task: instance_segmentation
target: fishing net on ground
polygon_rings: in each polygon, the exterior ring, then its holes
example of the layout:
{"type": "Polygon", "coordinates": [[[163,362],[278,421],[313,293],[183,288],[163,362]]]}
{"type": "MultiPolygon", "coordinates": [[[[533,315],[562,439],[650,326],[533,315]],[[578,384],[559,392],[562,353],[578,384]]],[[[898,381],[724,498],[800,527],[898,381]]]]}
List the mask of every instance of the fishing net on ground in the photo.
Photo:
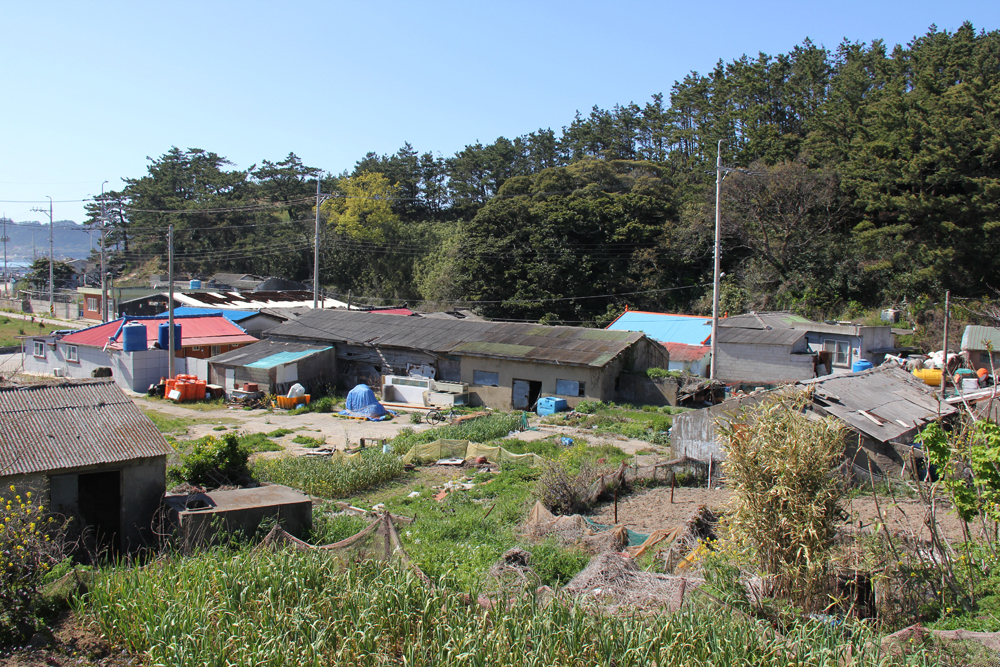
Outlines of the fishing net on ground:
{"type": "Polygon", "coordinates": [[[553,537],[564,546],[575,546],[593,555],[607,551],[621,551],[629,544],[628,530],[622,526],[615,526],[603,530],[593,527],[582,515],[560,516],[554,515],[539,502],[536,502],[520,531],[522,537],[531,541],[541,541],[549,537],[553,537]]]}
{"type": "Polygon", "coordinates": [[[298,550],[317,550],[325,552],[338,559],[345,565],[354,562],[371,559],[397,562],[410,570],[427,585],[433,586],[430,580],[408,556],[403,548],[391,515],[383,514],[355,535],[335,543],[318,546],[312,545],[291,535],[279,526],[275,526],[256,548],[261,549],[269,549],[292,548],[298,550]]]}
{"type": "Polygon", "coordinates": [[[675,611],[681,608],[686,597],[703,585],[705,580],[699,578],[667,575],[642,571],[631,557],[617,553],[604,553],[597,556],[561,590],[560,594],[572,596],[582,603],[591,603],[610,613],[628,610],[658,610],[675,611]]]}
{"type": "Polygon", "coordinates": [[[482,596],[494,603],[501,600],[507,601],[515,598],[527,590],[533,590],[540,586],[541,580],[530,565],[532,554],[524,549],[515,547],[504,553],[491,567],[484,578],[482,596]]]}

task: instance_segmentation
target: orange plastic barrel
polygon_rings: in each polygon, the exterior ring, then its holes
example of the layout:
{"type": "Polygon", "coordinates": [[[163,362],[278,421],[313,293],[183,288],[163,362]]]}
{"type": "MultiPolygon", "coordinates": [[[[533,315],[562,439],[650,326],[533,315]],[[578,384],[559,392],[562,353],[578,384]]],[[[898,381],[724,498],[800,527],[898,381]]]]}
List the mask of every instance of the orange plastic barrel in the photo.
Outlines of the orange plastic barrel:
{"type": "Polygon", "coordinates": [[[189,379],[186,384],[187,393],[186,400],[194,400],[196,397],[196,386],[194,382],[189,379]]]}
{"type": "Polygon", "coordinates": [[[182,398],[185,401],[189,401],[192,399],[193,391],[193,384],[189,381],[185,380],[183,383],[182,398]]]}
{"type": "Polygon", "coordinates": [[[198,380],[194,383],[195,385],[195,400],[204,400],[206,393],[207,382],[202,380],[198,380]]]}
{"type": "Polygon", "coordinates": [[[175,389],[176,383],[176,379],[166,379],[166,393],[168,394],[175,389]]]}

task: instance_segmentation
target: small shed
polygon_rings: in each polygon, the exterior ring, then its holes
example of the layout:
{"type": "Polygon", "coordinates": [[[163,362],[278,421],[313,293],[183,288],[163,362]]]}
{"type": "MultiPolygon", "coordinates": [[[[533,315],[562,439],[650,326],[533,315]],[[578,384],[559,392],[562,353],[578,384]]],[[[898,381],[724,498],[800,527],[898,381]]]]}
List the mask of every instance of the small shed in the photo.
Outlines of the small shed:
{"type": "Polygon", "coordinates": [[[210,492],[167,496],[164,501],[169,522],[178,528],[185,547],[189,548],[211,541],[217,532],[236,533],[253,536],[265,519],[274,519],[287,532],[301,539],[307,538],[312,526],[312,502],[310,497],[294,489],[280,485],[266,485],[261,487],[211,491],[210,492]]]}
{"type": "Polygon", "coordinates": [[[246,382],[256,383],[263,392],[283,394],[296,382],[310,390],[335,380],[336,362],[333,346],[269,340],[265,340],[249,346],[228,352],[209,359],[209,383],[224,386],[227,392],[232,391],[236,385],[246,382]]]}
{"type": "Polygon", "coordinates": [[[49,511],[74,519],[77,529],[86,527],[91,547],[100,546],[117,553],[133,551],[151,540],[152,524],[165,490],[166,458],[173,450],[147,416],[111,380],[86,380],[0,388],[0,489],[14,485],[20,494],[32,490],[49,511]]]}
{"type": "Polygon", "coordinates": [[[973,368],[977,370],[983,367],[992,374],[1000,369],[1000,329],[989,327],[968,325],[964,331],[961,343],[961,351],[973,368]]]}

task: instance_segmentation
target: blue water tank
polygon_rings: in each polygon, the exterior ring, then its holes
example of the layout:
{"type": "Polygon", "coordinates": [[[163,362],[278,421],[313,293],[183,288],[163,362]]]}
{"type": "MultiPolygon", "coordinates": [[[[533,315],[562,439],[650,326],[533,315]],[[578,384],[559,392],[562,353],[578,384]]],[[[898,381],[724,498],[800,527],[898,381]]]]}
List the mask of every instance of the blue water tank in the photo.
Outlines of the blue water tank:
{"type": "Polygon", "coordinates": [[[855,361],[852,365],[852,372],[856,372],[868,370],[874,367],[871,361],[866,360],[863,359],[855,361]]]}
{"type": "Polygon", "coordinates": [[[192,289],[201,289],[201,281],[197,279],[192,279],[189,283],[189,288],[192,289]]]}
{"type": "Polygon", "coordinates": [[[147,350],[147,331],[144,325],[137,323],[131,323],[125,325],[122,329],[123,350],[127,352],[147,350]]]}
{"type": "MultiPolygon", "coordinates": [[[[159,325],[158,334],[158,343],[161,349],[165,350],[169,349],[169,340],[168,335],[169,327],[169,323],[165,322],[159,325]]],[[[174,337],[175,341],[174,345],[174,349],[177,350],[181,349],[182,345],[181,325],[175,321],[174,328],[174,337]]]]}
{"type": "Polygon", "coordinates": [[[537,414],[541,416],[550,415],[556,412],[568,410],[568,405],[565,399],[553,397],[543,397],[538,400],[537,407],[537,414]]]}

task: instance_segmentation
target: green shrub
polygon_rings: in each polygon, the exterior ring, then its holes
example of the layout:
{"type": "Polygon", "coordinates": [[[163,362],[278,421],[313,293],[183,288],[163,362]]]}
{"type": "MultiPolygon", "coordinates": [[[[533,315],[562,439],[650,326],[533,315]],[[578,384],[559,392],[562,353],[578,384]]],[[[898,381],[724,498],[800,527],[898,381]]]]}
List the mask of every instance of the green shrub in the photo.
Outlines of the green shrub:
{"type": "Polygon", "coordinates": [[[683,374],[679,371],[671,371],[656,367],[646,369],[646,374],[648,378],[653,379],[671,377],[679,377],[683,374]]]}
{"type": "Polygon", "coordinates": [[[589,414],[594,414],[600,408],[604,407],[604,404],[600,401],[582,401],[576,406],[575,411],[577,412],[589,414]]]}
{"type": "Polygon", "coordinates": [[[565,585],[585,567],[590,559],[589,555],[578,549],[569,549],[560,545],[552,539],[548,539],[541,543],[530,547],[531,558],[530,565],[540,579],[542,584],[554,587],[565,585]]]}
{"type": "Polygon", "coordinates": [[[301,445],[306,448],[317,448],[325,443],[326,439],[325,437],[320,439],[304,435],[299,435],[292,439],[293,443],[301,445]]]}
{"type": "Polygon", "coordinates": [[[294,433],[294,430],[285,428],[278,428],[266,434],[270,438],[278,438],[289,434],[294,433]]]}
{"type": "Polygon", "coordinates": [[[174,484],[185,482],[197,486],[214,487],[237,484],[249,481],[249,473],[247,465],[251,452],[250,446],[235,433],[227,433],[219,439],[209,435],[195,441],[192,453],[186,456],[182,456],[180,465],[171,469],[168,474],[174,484]]]}
{"type": "Polygon", "coordinates": [[[249,448],[252,453],[276,451],[281,451],[285,448],[274,442],[265,433],[253,433],[251,434],[239,434],[238,436],[242,444],[249,448]]]}

